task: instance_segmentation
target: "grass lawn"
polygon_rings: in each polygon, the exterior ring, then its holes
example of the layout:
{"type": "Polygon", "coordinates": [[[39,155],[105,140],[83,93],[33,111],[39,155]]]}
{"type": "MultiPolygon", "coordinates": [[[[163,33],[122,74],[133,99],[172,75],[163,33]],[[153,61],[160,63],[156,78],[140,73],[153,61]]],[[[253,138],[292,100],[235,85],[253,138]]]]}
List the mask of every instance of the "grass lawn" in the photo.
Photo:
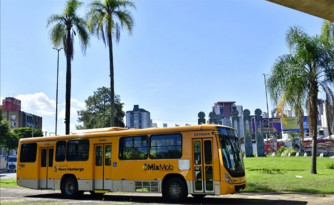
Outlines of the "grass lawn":
{"type": "Polygon", "coordinates": [[[297,192],[320,193],[334,193],[334,169],[327,169],[327,164],[334,163],[334,159],[326,158],[317,158],[317,174],[310,174],[311,166],[311,157],[267,157],[244,158],[244,162],[246,170],[246,175],[247,185],[246,192],[259,192],[282,191],[297,192]]]}
{"type": "Polygon", "coordinates": [[[8,187],[10,188],[19,187],[18,185],[17,187],[16,180],[17,179],[0,179],[0,187],[8,187]]]}

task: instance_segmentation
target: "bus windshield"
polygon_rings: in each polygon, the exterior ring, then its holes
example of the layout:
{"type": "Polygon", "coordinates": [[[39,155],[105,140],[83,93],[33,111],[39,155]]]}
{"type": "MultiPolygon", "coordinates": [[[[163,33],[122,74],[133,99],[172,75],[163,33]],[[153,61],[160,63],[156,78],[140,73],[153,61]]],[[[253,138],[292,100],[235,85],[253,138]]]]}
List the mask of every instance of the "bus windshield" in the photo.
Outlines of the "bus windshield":
{"type": "Polygon", "coordinates": [[[219,136],[219,140],[221,144],[221,150],[223,158],[223,162],[225,167],[231,175],[235,177],[240,176],[244,176],[244,167],[242,157],[241,149],[238,137],[233,129],[229,129],[221,127],[218,128],[219,136]]]}

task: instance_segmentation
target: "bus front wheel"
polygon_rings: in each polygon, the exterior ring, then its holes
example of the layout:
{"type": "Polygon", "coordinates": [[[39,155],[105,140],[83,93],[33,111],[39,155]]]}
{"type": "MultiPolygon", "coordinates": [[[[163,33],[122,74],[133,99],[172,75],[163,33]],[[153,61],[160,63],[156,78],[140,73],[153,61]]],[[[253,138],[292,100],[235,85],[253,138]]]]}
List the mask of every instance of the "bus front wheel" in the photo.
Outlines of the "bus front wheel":
{"type": "Polygon", "coordinates": [[[180,202],[184,200],[187,196],[187,188],[184,182],[180,179],[176,178],[169,179],[164,189],[163,195],[165,199],[166,199],[171,202],[180,202]]]}
{"type": "Polygon", "coordinates": [[[78,196],[79,194],[78,188],[78,184],[76,179],[72,177],[68,177],[62,182],[61,189],[61,194],[66,198],[74,198],[78,196]]]}

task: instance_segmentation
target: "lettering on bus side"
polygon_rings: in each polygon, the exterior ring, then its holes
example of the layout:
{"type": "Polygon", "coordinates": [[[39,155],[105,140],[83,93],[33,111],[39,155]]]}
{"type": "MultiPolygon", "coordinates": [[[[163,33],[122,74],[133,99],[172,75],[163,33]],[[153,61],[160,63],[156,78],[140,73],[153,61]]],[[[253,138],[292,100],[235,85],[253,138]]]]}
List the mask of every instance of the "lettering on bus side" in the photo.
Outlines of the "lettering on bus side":
{"type": "Polygon", "coordinates": [[[77,171],[81,172],[84,171],[84,168],[75,168],[63,167],[59,167],[59,169],[56,165],[54,169],[55,172],[62,171],[77,171]]]}
{"type": "Polygon", "coordinates": [[[149,164],[145,163],[143,166],[144,171],[148,171],[146,170],[153,171],[172,171],[174,168],[172,164],[158,164],[152,163],[154,164],[149,164]]]}
{"type": "Polygon", "coordinates": [[[201,136],[207,136],[212,134],[210,132],[206,132],[204,133],[194,133],[195,138],[196,137],[201,136]]]}

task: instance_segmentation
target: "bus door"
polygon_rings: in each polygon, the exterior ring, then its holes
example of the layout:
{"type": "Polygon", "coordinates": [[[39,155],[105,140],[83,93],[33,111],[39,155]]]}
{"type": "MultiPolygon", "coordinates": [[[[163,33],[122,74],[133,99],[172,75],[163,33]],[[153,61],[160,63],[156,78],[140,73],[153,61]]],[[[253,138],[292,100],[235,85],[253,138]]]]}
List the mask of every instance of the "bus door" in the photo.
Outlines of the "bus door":
{"type": "Polygon", "coordinates": [[[194,162],[193,160],[194,172],[194,192],[197,193],[212,193],[214,192],[213,181],[213,175],[212,154],[212,139],[208,138],[210,139],[194,139],[193,142],[193,156],[194,162]]]}
{"type": "Polygon", "coordinates": [[[96,144],[95,147],[95,157],[94,184],[94,189],[97,190],[110,190],[112,189],[111,178],[111,170],[112,166],[111,161],[112,145],[110,144],[96,144]]]}
{"type": "Polygon", "coordinates": [[[39,182],[39,188],[44,189],[53,189],[53,180],[52,176],[53,170],[53,162],[54,148],[52,147],[43,147],[41,148],[40,149],[40,155],[39,182]]]}

